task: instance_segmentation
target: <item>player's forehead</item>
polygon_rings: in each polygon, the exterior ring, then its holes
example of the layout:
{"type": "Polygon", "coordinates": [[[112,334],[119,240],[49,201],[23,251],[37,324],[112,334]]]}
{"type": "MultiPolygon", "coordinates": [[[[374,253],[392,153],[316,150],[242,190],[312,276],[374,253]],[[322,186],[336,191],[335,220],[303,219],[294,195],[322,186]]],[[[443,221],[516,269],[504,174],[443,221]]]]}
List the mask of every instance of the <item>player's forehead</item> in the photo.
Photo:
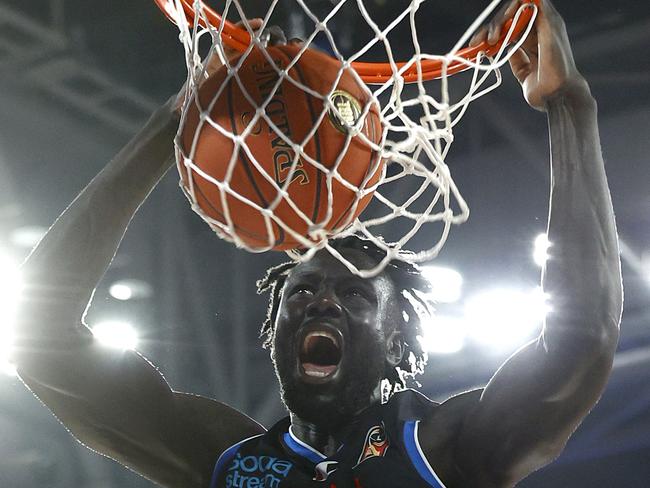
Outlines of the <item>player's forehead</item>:
{"type": "MultiPolygon", "coordinates": [[[[317,253],[309,260],[299,264],[290,272],[287,281],[288,283],[306,279],[314,280],[325,279],[334,279],[340,281],[364,281],[370,283],[377,283],[389,280],[383,273],[373,278],[363,279],[354,274],[336,258],[326,251],[322,250],[317,253]]],[[[361,269],[367,269],[376,265],[376,261],[360,250],[352,249],[347,249],[341,252],[352,264],[361,269]]]]}

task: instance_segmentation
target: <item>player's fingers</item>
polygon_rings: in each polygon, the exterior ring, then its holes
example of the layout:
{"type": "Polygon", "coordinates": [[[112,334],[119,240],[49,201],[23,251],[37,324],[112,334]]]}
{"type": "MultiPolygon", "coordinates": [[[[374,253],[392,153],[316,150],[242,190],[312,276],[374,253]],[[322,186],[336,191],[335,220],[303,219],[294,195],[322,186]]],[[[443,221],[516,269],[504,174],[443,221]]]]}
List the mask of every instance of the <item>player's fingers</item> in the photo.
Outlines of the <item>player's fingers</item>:
{"type": "Polygon", "coordinates": [[[480,44],[485,41],[487,37],[488,27],[489,26],[483,26],[473,35],[469,43],[469,47],[474,47],[480,44]]]}
{"type": "MultiPolygon", "coordinates": [[[[259,30],[263,25],[264,21],[260,18],[254,18],[250,19],[242,20],[235,24],[237,27],[248,32],[255,32],[259,30]]],[[[225,55],[228,60],[240,54],[240,51],[225,44],[224,43],[223,50],[225,55]]]]}
{"type": "Polygon", "coordinates": [[[502,7],[492,20],[489,25],[487,40],[490,45],[496,44],[500,39],[504,23],[509,19],[513,17],[520,5],[520,0],[511,0],[502,7]]]}
{"type": "Polygon", "coordinates": [[[248,28],[254,32],[258,30],[262,27],[263,23],[263,19],[259,18],[252,18],[254,19],[249,19],[246,21],[241,21],[236,24],[239,27],[246,28],[246,23],[248,26],[248,28]]]}
{"type": "Polygon", "coordinates": [[[504,14],[505,19],[509,19],[513,17],[517,11],[521,4],[520,0],[513,0],[508,6],[504,14]]]}
{"type": "Polygon", "coordinates": [[[501,29],[501,25],[496,22],[491,22],[489,26],[488,32],[487,39],[488,44],[492,45],[496,44],[500,36],[501,29]]]}
{"type": "Polygon", "coordinates": [[[522,44],[521,47],[525,52],[530,59],[537,59],[539,56],[539,44],[540,40],[539,35],[539,29],[535,27],[529,34],[522,44]]]}
{"type": "Polygon", "coordinates": [[[287,39],[285,34],[281,28],[277,25],[273,25],[265,29],[262,36],[262,40],[270,45],[282,45],[287,43],[287,39]]]}
{"type": "MultiPolygon", "coordinates": [[[[263,24],[263,19],[259,18],[248,19],[242,20],[236,23],[235,26],[243,30],[254,32],[260,29],[263,24]]],[[[216,55],[210,57],[207,67],[207,73],[210,75],[217,71],[222,65],[220,58],[216,55]]],[[[240,51],[225,44],[223,44],[223,53],[228,60],[229,60],[239,55],[240,51]]]]}
{"type": "Polygon", "coordinates": [[[512,54],[509,61],[513,74],[520,83],[523,83],[528,76],[531,72],[531,60],[527,53],[521,48],[512,54]]]}

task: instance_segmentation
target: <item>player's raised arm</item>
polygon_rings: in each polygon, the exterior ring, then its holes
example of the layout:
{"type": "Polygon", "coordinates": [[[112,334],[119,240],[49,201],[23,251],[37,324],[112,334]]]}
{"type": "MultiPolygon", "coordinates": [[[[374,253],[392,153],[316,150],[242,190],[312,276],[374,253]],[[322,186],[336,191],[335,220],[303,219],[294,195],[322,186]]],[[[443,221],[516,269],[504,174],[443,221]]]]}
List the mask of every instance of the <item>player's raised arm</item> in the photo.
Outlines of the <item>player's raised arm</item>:
{"type": "Polygon", "coordinates": [[[173,162],[173,140],[178,125],[177,102],[172,100],[154,113],[142,130],[93,180],[63,213],[22,266],[27,286],[19,308],[17,332],[18,338],[14,359],[21,377],[27,385],[84,444],[117,460],[163,486],[185,487],[207,487],[215,459],[227,446],[262,430],[260,426],[235,410],[211,400],[173,392],[158,371],[143,357],[132,351],[120,352],[102,347],[93,338],[82,317],[96,286],[109,264],[134,213],[173,162]]]}
{"type": "MultiPolygon", "coordinates": [[[[585,81],[576,68],[563,20],[548,0],[541,0],[539,16],[533,33],[511,62],[514,74],[521,83],[526,99],[531,106],[548,114],[551,142],[551,195],[548,237],[552,245],[549,260],[543,273],[543,290],[550,295],[552,307],[540,337],[517,352],[502,366],[489,383],[478,402],[469,410],[456,446],[456,465],[465,481],[461,486],[510,486],[558,456],[569,437],[600,397],[610,373],[618,339],[622,302],[621,274],[615,222],[599,141],[596,104],[585,81]]],[[[499,25],[493,25],[486,34],[490,40],[498,37],[499,25]]]]}

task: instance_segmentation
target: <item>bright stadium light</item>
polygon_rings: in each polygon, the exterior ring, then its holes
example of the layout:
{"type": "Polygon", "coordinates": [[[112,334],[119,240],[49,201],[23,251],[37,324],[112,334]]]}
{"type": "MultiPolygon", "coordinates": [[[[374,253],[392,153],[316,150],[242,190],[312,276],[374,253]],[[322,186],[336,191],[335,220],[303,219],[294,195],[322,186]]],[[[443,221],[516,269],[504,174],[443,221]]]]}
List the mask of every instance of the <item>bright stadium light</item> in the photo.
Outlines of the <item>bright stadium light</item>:
{"type": "Polygon", "coordinates": [[[469,335],[478,342],[496,348],[509,348],[522,344],[533,336],[535,332],[539,330],[550,308],[547,302],[548,298],[539,287],[529,291],[525,291],[509,289],[495,289],[484,292],[468,300],[465,307],[465,319],[469,335]]]}
{"type": "Polygon", "coordinates": [[[15,375],[16,373],[15,367],[9,362],[9,358],[14,341],[14,325],[17,302],[22,288],[22,281],[20,271],[18,267],[13,261],[6,257],[0,255],[0,371],[6,374],[15,375]]]}
{"type": "Polygon", "coordinates": [[[47,227],[37,226],[33,226],[25,226],[14,229],[10,234],[10,239],[11,243],[22,248],[31,249],[40,241],[47,231],[47,227]]]}
{"type": "Polygon", "coordinates": [[[92,332],[95,338],[102,344],[107,347],[123,350],[130,350],[135,349],[138,343],[138,335],[132,325],[126,322],[118,321],[103,321],[91,327],[92,332]]]}
{"type": "Polygon", "coordinates": [[[645,278],[648,283],[650,283],[650,251],[647,251],[642,254],[641,261],[642,272],[644,273],[645,278]]]}
{"type": "Polygon", "coordinates": [[[430,281],[432,288],[431,298],[438,303],[454,303],[460,299],[462,291],[463,279],[461,274],[457,271],[450,268],[435,266],[426,266],[422,268],[422,273],[425,278],[430,281]]]}
{"type": "Polygon", "coordinates": [[[466,336],[466,331],[462,321],[454,318],[442,316],[435,316],[424,330],[424,335],[420,340],[426,351],[436,354],[453,354],[462,350],[465,344],[466,336]]]}
{"type": "Polygon", "coordinates": [[[538,266],[543,267],[546,263],[549,257],[548,251],[551,246],[551,244],[546,233],[538,235],[535,240],[534,247],[533,257],[535,262],[538,266]]]}
{"type": "Polygon", "coordinates": [[[138,299],[147,298],[151,296],[153,292],[151,285],[141,280],[130,279],[128,280],[120,280],[113,283],[109,288],[109,294],[114,298],[118,300],[125,301],[133,299],[138,299]]]}
{"type": "Polygon", "coordinates": [[[114,298],[118,300],[125,301],[131,299],[133,296],[133,292],[130,286],[120,283],[116,283],[111,285],[109,289],[109,294],[114,298]]]}

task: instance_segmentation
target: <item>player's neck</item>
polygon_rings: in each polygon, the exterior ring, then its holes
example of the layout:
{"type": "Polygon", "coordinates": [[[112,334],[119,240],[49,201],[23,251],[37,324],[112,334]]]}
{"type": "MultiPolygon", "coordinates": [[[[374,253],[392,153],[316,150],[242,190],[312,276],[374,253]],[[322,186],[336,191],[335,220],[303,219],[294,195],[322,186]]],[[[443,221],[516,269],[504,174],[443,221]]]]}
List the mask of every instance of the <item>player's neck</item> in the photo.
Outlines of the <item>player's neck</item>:
{"type": "Polygon", "coordinates": [[[338,428],[324,427],[302,419],[292,414],[291,417],[291,433],[301,441],[328,457],[334,455],[341,445],[342,431],[347,424],[338,428]]]}
{"type": "Polygon", "coordinates": [[[369,408],[373,406],[381,403],[381,389],[379,386],[364,408],[349,416],[342,417],[333,423],[330,418],[328,423],[312,422],[304,419],[293,413],[290,413],[291,425],[291,433],[301,441],[328,457],[333,456],[341,446],[346,435],[354,424],[359,421],[360,415],[369,408]]]}

